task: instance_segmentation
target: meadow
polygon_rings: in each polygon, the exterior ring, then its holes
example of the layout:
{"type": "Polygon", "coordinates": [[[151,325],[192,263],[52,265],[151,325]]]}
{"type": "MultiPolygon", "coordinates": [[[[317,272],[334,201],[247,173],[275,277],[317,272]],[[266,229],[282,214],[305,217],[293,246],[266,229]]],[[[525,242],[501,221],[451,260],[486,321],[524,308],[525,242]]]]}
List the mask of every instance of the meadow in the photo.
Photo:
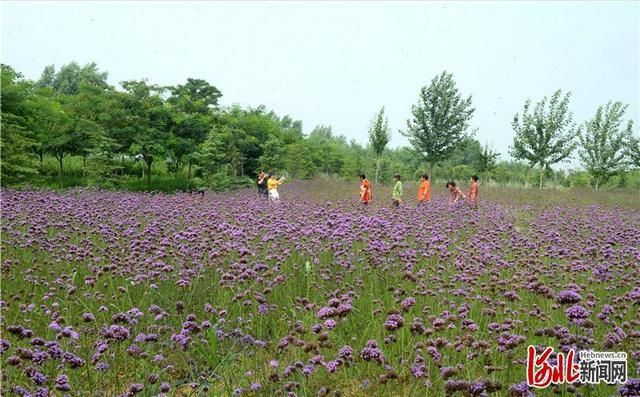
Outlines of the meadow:
{"type": "Polygon", "coordinates": [[[69,396],[165,395],[170,396],[529,396],[538,395],[627,396],[640,394],[640,207],[638,191],[604,192],[483,188],[477,211],[466,205],[449,206],[443,186],[435,186],[432,203],[416,210],[412,185],[405,185],[406,204],[396,210],[389,207],[390,188],[375,189],[373,205],[364,208],[357,200],[357,184],[321,179],[312,181],[284,183],[279,203],[269,203],[250,189],[201,195],[102,191],[90,189],[19,191],[2,189],[2,281],[0,358],[2,362],[2,395],[69,396]],[[560,385],[537,391],[524,384],[527,345],[567,350],[625,351],[628,355],[628,385],[560,385]]]}

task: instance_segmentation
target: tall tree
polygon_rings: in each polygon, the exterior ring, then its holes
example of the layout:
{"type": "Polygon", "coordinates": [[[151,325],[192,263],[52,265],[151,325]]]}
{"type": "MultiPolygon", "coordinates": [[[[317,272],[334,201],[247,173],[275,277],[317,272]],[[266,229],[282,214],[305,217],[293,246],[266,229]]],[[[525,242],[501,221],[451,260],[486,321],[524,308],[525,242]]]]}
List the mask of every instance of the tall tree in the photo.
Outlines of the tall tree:
{"type": "Polygon", "coordinates": [[[81,84],[86,84],[104,88],[108,87],[107,80],[108,72],[100,72],[96,64],[92,63],[81,66],[76,62],[72,62],[62,66],[59,71],[55,72],[55,67],[52,65],[45,67],[38,83],[40,86],[53,88],[57,92],[64,94],[74,95],[79,92],[81,84]]]}
{"type": "Polygon", "coordinates": [[[554,164],[567,160],[576,146],[576,138],[581,131],[572,120],[572,114],[568,108],[570,96],[570,91],[563,96],[561,90],[557,90],[549,100],[545,97],[535,105],[533,112],[530,111],[531,101],[527,100],[524,105],[522,115],[516,113],[512,122],[512,126],[516,134],[510,152],[514,158],[527,161],[531,167],[540,165],[540,176],[539,187],[542,189],[545,170],[554,164]]]}
{"type": "Polygon", "coordinates": [[[486,143],[482,150],[478,153],[475,164],[475,168],[479,173],[483,175],[484,179],[486,180],[489,174],[495,170],[497,165],[497,159],[500,154],[489,149],[488,145],[486,143]]]}
{"type": "Polygon", "coordinates": [[[77,94],[73,95],[58,94],[58,100],[63,102],[64,111],[70,116],[73,127],[73,138],[76,149],[75,154],[83,156],[83,177],[85,172],[87,158],[90,153],[94,151],[95,145],[99,142],[103,143],[101,153],[103,156],[108,155],[103,151],[107,148],[113,148],[113,145],[104,145],[107,132],[105,127],[112,118],[112,102],[108,100],[113,89],[112,87],[91,84],[84,81],[80,83],[77,94]]]}
{"type": "Polygon", "coordinates": [[[168,88],[172,95],[166,101],[179,110],[189,114],[201,114],[205,115],[210,114],[211,110],[218,106],[218,101],[222,94],[217,88],[206,81],[201,79],[188,78],[186,84],[174,86],[168,88]]]}
{"type": "Polygon", "coordinates": [[[79,147],[79,135],[75,133],[74,122],[74,113],[65,107],[70,101],[70,96],[65,94],[57,94],[49,88],[37,90],[28,103],[32,110],[27,121],[28,128],[33,131],[37,144],[33,150],[39,155],[41,166],[44,153],[53,155],[56,159],[59,167],[58,174],[60,187],[63,187],[64,175],[64,158],[76,152],[79,147]]]}
{"type": "Polygon", "coordinates": [[[151,170],[154,160],[164,154],[166,150],[167,131],[170,115],[167,107],[165,107],[161,95],[165,90],[155,85],[149,85],[144,81],[128,81],[121,83],[127,94],[125,107],[130,111],[129,123],[126,128],[134,137],[134,142],[129,149],[131,154],[140,155],[147,167],[147,188],[151,190],[151,170]]]}
{"type": "Polygon", "coordinates": [[[627,148],[626,153],[629,159],[629,162],[631,166],[636,168],[640,168],[640,138],[632,136],[630,136],[627,144],[627,148]]]}
{"type": "Polygon", "coordinates": [[[284,159],[285,149],[286,149],[282,141],[280,141],[277,137],[271,136],[268,140],[261,145],[262,153],[258,160],[259,164],[261,170],[265,170],[268,172],[275,172],[282,173],[285,163],[284,159]]]}
{"type": "Polygon", "coordinates": [[[22,75],[6,65],[1,64],[0,116],[0,128],[2,132],[0,136],[0,153],[2,154],[0,164],[0,173],[2,177],[2,184],[4,185],[10,182],[17,182],[37,173],[37,165],[33,150],[36,144],[33,132],[28,128],[27,121],[29,114],[29,109],[27,102],[30,92],[30,84],[22,80],[22,75]]]}
{"type": "Polygon", "coordinates": [[[59,179],[60,187],[63,187],[64,176],[63,161],[65,157],[74,153],[78,149],[77,140],[78,135],[75,134],[74,126],[70,117],[64,113],[56,115],[56,118],[52,122],[53,127],[46,132],[50,133],[46,136],[44,144],[44,151],[53,155],[58,162],[59,168],[59,179]]]}
{"type": "Polygon", "coordinates": [[[579,157],[584,167],[594,178],[596,191],[601,184],[606,183],[610,177],[624,170],[626,165],[625,150],[628,140],[631,136],[633,122],[629,119],[625,128],[620,128],[627,106],[619,102],[609,102],[604,106],[598,107],[595,116],[584,124],[584,131],[579,136],[581,147],[579,151],[579,157]]]}
{"type": "Polygon", "coordinates": [[[429,176],[432,180],[433,165],[447,159],[464,138],[472,116],[475,109],[471,107],[472,101],[471,96],[463,99],[453,79],[453,75],[444,71],[433,79],[430,85],[421,88],[419,103],[412,106],[412,117],[407,122],[407,130],[402,132],[409,140],[414,149],[423,156],[429,165],[429,176]]]}
{"type": "Polygon", "coordinates": [[[182,167],[183,163],[187,163],[187,189],[189,189],[191,180],[193,165],[201,158],[198,148],[205,140],[214,123],[213,112],[218,106],[218,101],[222,94],[216,87],[201,79],[188,78],[185,84],[168,88],[172,95],[166,100],[172,111],[172,120],[167,147],[168,156],[167,163],[171,171],[178,172],[182,167]]]}
{"type": "Polygon", "coordinates": [[[378,183],[378,176],[380,165],[380,159],[391,137],[390,131],[388,125],[388,120],[384,113],[385,110],[383,106],[370,123],[369,132],[369,142],[376,156],[376,165],[375,182],[378,183]]]}
{"type": "Polygon", "coordinates": [[[211,130],[207,138],[201,146],[200,150],[201,152],[200,159],[203,167],[208,175],[220,174],[228,171],[231,175],[235,177],[244,175],[244,168],[246,160],[245,154],[245,146],[248,140],[247,133],[241,129],[224,125],[220,125],[211,130]]]}
{"type": "Polygon", "coordinates": [[[336,174],[340,172],[344,162],[344,157],[342,151],[347,145],[346,140],[343,136],[334,136],[331,126],[319,125],[312,130],[307,139],[310,146],[313,150],[312,154],[312,158],[316,168],[328,175],[336,174]]]}

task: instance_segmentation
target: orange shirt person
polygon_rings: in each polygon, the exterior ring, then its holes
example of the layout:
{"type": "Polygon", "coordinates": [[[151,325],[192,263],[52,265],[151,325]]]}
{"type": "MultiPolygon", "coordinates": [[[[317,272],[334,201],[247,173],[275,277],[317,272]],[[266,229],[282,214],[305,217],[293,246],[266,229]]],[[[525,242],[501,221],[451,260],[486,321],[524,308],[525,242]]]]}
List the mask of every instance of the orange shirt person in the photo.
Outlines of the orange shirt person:
{"type": "Polygon", "coordinates": [[[421,182],[418,189],[417,197],[418,203],[418,207],[425,203],[430,201],[431,197],[430,190],[430,183],[428,179],[428,175],[424,174],[421,177],[421,182]]]}
{"type": "Polygon", "coordinates": [[[372,193],[371,184],[368,180],[364,174],[360,174],[361,183],[360,186],[360,201],[365,205],[369,203],[372,199],[372,193]]]}
{"type": "Polygon", "coordinates": [[[471,178],[471,184],[468,193],[468,199],[470,203],[473,207],[477,207],[478,195],[479,195],[478,182],[478,176],[474,174],[471,178]]]}

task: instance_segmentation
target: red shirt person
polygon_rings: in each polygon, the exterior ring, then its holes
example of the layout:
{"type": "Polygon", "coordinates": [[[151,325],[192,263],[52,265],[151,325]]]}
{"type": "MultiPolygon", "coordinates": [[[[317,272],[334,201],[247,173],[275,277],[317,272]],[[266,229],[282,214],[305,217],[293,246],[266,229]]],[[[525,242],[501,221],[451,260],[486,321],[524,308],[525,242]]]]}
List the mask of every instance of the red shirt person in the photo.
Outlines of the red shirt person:
{"type": "Polygon", "coordinates": [[[368,204],[372,199],[372,191],[371,184],[368,180],[364,174],[360,174],[361,183],[360,186],[360,201],[365,204],[368,204]]]}
{"type": "Polygon", "coordinates": [[[479,194],[478,183],[478,176],[474,174],[471,178],[471,184],[469,188],[468,194],[468,198],[471,205],[475,207],[477,204],[479,194]]]}

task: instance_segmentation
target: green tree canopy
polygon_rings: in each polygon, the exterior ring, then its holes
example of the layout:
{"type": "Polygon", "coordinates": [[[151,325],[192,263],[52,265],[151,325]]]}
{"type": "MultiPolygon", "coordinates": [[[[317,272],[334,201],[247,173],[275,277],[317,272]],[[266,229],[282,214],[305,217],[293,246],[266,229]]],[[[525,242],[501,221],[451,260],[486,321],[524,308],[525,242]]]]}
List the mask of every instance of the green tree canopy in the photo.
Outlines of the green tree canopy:
{"type": "Polygon", "coordinates": [[[545,97],[537,103],[531,113],[531,101],[527,100],[524,105],[522,115],[516,113],[512,122],[512,126],[516,134],[514,138],[510,153],[514,158],[527,161],[531,167],[539,165],[541,170],[539,187],[542,188],[544,171],[552,165],[567,160],[576,146],[576,138],[581,130],[573,123],[572,114],[568,108],[570,96],[569,91],[563,96],[561,90],[557,90],[549,100],[545,97]]]}
{"type": "Polygon", "coordinates": [[[19,182],[37,173],[37,163],[33,151],[37,144],[33,131],[26,127],[31,110],[28,105],[28,101],[31,90],[31,85],[23,79],[22,75],[3,63],[1,67],[0,114],[0,128],[2,132],[0,143],[0,151],[2,158],[0,171],[3,185],[13,182],[19,182]]]}
{"type": "Polygon", "coordinates": [[[608,182],[610,177],[624,170],[626,166],[625,148],[631,135],[633,121],[628,120],[625,127],[621,128],[622,121],[627,107],[620,102],[610,102],[603,106],[598,107],[595,116],[584,124],[584,131],[579,136],[581,147],[579,151],[579,157],[586,170],[590,173],[594,180],[596,191],[601,184],[608,182]]]}
{"type": "Polygon", "coordinates": [[[383,106],[371,122],[369,128],[369,142],[376,156],[376,166],[375,181],[377,184],[380,164],[380,159],[391,137],[390,131],[388,125],[388,120],[384,113],[385,111],[383,106]]]}
{"type": "Polygon", "coordinates": [[[108,86],[107,81],[108,73],[99,71],[96,63],[91,63],[81,66],[77,62],[73,62],[64,65],[56,72],[54,65],[47,66],[44,70],[38,83],[39,86],[52,88],[57,92],[65,94],[73,95],[79,92],[81,84],[86,84],[104,88],[108,86]]]}
{"type": "Polygon", "coordinates": [[[453,79],[453,75],[445,71],[433,79],[430,85],[421,88],[419,103],[412,106],[412,116],[407,122],[407,130],[402,132],[409,140],[414,149],[423,156],[429,165],[429,175],[432,179],[433,165],[447,159],[466,136],[466,132],[475,109],[471,105],[471,96],[463,99],[453,79]]]}

